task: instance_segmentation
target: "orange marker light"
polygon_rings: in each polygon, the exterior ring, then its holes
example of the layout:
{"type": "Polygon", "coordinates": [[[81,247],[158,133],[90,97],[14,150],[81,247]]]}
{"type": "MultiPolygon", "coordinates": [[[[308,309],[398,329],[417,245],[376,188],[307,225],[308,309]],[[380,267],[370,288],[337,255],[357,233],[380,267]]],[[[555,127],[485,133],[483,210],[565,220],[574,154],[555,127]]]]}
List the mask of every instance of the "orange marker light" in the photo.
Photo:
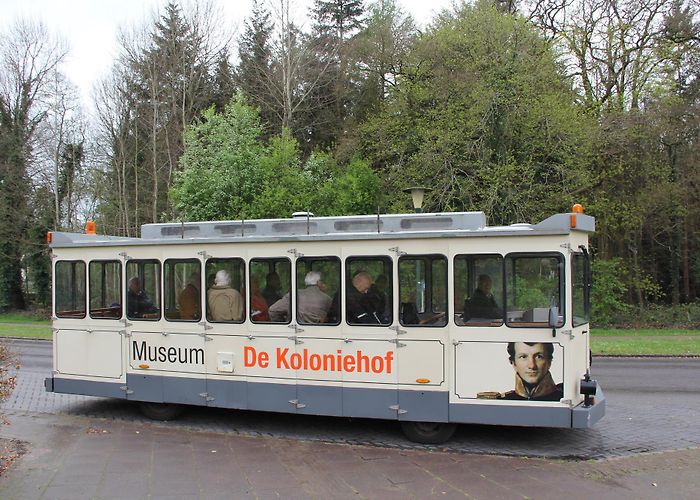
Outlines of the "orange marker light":
{"type": "Polygon", "coordinates": [[[576,214],[571,214],[570,217],[570,227],[572,228],[576,228],[577,223],[576,214]]]}
{"type": "Polygon", "coordinates": [[[141,364],[140,363],[139,368],[143,369],[147,369],[151,367],[147,364],[141,364]]]}
{"type": "Polygon", "coordinates": [[[85,230],[86,234],[90,234],[92,235],[96,234],[96,223],[93,221],[87,221],[86,223],[85,230]]]}
{"type": "Polygon", "coordinates": [[[46,235],[46,242],[50,244],[52,241],[52,232],[50,231],[48,231],[46,235]]]}
{"type": "Polygon", "coordinates": [[[575,203],[572,208],[572,212],[576,214],[583,214],[584,212],[584,208],[581,204],[575,203]]]}
{"type": "Polygon", "coordinates": [[[416,382],[420,384],[426,384],[430,382],[430,380],[425,378],[420,378],[416,379],[416,382]]]}

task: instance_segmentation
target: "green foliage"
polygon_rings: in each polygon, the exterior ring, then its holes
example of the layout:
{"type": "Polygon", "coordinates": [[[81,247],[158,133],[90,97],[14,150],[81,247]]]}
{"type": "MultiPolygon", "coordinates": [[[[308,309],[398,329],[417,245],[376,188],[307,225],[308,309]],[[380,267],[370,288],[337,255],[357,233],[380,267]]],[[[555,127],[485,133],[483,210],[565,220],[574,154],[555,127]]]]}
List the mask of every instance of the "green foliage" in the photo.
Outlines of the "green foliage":
{"type": "MultiPolygon", "coordinates": [[[[561,74],[554,55],[547,43],[525,19],[500,13],[488,2],[480,2],[473,6],[462,4],[453,12],[443,13],[416,44],[404,75],[385,102],[384,111],[364,126],[364,150],[377,166],[388,172],[388,183],[394,190],[413,183],[436,188],[426,201],[426,210],[484,210],[492,224],[538,219],[571,206],[573,188],[586,183],[586,159],[588,155],[588,128],[593,125],[574,105],[574,95],[561,74]]],[[[393,209],[405,210],[407,205],[403,201],[393,209]]]]}
{"type": "Polygon", "coordinates": [[[615,258],[609,260],[597,259],[593,261],[592,270],[593,285],[591,293],[591,320],[594,325],[609,325],[617,315],[629,310],[630,306],[625,301],[627,290],[625,283],[626,273],[621,259],[615,258]]]}
{"type": "Polygon", "coordinates": [[[186,148],[181,160],[182,170],[171,193],[173,203],[181,217],[188,220],[209,220],[289,217],[293,212],[308,210],[318,216],[372,213],[376,210],[381,186],[380,180],[365,162],[356,159],[345,167],[339,166],[331,156],[325,153],[313,153],[306,162],[302,162],[299,144],[286,130],[280,135],[272,137],[267,145],[262,142],[260,121],[256,111],[239,96],[227,106],[222,115],[208,109],[201,121],[189,129],[186,136],[186,148]]]}
{"type": "Polygon", "coordinates": [[[258,138],[261,132],[259,117],[255,110],[244,103],[243,99],[239,96],[226,106],[223,114],[218,114],[212,109],[205,111],[201,120],[187,130],[185,137],[185,150],[180,160],[182,171],[177,177],[171,192],[171,198],[177,213],[188,220],[212,220],[224,218],[237,219],[251,216],[246,210],[254,200],[265,180],[265,171],[258,167],[264,149],[258,138]]]}

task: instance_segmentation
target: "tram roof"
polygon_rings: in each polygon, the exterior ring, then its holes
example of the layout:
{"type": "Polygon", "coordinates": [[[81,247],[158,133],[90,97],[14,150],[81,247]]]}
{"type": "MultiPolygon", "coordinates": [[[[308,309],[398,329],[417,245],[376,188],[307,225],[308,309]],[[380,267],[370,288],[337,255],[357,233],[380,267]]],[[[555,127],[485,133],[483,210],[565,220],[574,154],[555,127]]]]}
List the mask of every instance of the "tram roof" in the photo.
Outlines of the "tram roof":
{"type": "Polygon", "coordinates": [[[362,239],[372,240],[381,239],[456,237],[562,235],[572,231],[594,232],[596,220],[592,216],[568,213],[553,215],[536,224],[514,224],[506,226],[487,226],[484,212],[450,212],[442,213],[387,214],[325,217],[303,216],[284,219],[263,219],[228,221],[177,222],[142,225],[140,238],[77,233],[52,232],[51,247],[117,246],[140,245],[269,241],[337,240],[362,239]],[[572,214],[576,217],[575,228],[572,228],[572,214]]]}

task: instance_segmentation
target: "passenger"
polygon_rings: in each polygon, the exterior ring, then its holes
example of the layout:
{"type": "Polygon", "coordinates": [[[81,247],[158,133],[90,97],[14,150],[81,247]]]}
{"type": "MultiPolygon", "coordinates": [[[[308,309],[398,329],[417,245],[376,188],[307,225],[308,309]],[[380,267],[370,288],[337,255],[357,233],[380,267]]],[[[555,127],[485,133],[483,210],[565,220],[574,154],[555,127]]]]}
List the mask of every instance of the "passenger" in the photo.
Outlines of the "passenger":
{"type": "Polygon", "coordinates": [[[492,293],[492,281],[489,275],[485,274],[480,274],[477,279],[477,287],[472,296],[465,300],[462,318],[465,322],[473,318],[500,319],[504,316],[502,310],[498,305],[495,300],[492,293]]]}
{"type": "Polygon", "coordinates": [[[373,305],[374,310],[376,310],[380,319],[384,323],[389,322],[391,314],[391,305],[390,300],[386,292],[388,285],[388,280],[385,275],[381,274],[377,278],[374,284],[372,284],[368,292],[368,298],[373,305]]]}
{"type": "MultiPolygon", "coordinates": [[[[301,323],[322,323],[328,320],[328,314],[332,301],[331,297],[325,293],[326,285],[322,282],[320,273],[315,271],[309,271],[305,277],[305,282],[306,288],[297,291],[297,320],[301,323]]],[[[290,308],[290,293],[287,293],[283,298],[272,305],[269,309],[270,318],[274,321],[287,321],[290,308]]]]}
{"type": "Polygon", "coordinates": [[[353,276],[352,281],[352,286],[348,287],[346,302],[347,307],[346,314],[348,323],[373,324],[382,324],[374,304],[369,299],[368,292],[372,284],[372,279],[369,273],[365,271],[360,271],[353,276]]]}
{"type": "Polygon", "coordinates": [[[258,277],[254,275],[251,278],[251,320],[258,322],[269,322],[270,318],[268,310],[268,305],[260,290],[258,277]]]}
{"type": "Polygon", "coordinates": [[[282,298],[279,292],[281,288],[281,281],[279,275],[274,271],[267,274],[266,279],[266,287],[262,290],[262,294],[268,306],[271,306],[282,298]]]}
{"type": "Polygon", "coordinates": [[[514,400],[557,401],[563,399],[563,383],[555,384],[550,371],[554,348],[552,343],[509,342],[507,348],[509,360],[515,372],[515,389],[504,394],[501,399],[514,400]]]}
{"type": "Polygon", "coordinates": [[[158,313],[158,310],[141,287],[141,282],[139,277],[135,276],[129,279],[127,295],[127,317],[132,318],[143,318],[158,313]]]}
{"type": "Polygon", "coordinates": [[[180,319],[185,320],[199,320],[201,316],[200,293],[201,279],[199,271],[195,271],[191,274],[186,286],[180,293],[178,297],[178,301],[180,313],[180,319]]]}
{"type": "Polygon", "coordinates": [[[220,270],[216,273],[214,286],[207,291],[207,299],[209,310],[209,316],[212,321],[239,321],[243,319],[243,299],[240,293],[236,290],[230,287],[230,274],[225,270],[220,270]]]}

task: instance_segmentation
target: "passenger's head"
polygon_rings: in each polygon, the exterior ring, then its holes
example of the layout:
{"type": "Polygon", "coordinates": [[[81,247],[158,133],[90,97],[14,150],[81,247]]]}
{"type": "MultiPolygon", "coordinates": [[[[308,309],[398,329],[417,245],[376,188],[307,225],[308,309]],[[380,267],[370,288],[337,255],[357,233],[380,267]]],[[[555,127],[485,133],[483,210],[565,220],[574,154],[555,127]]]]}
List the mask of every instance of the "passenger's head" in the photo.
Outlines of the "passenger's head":
{"type": "Polygon", "coordinates": [[[128,287],[131,292],[134,293],[139,293],[141,290],[141,285],[139,277],[135,276],[131,278],[130,278],[128,283],[128,287]]]}
{"type": "Polygon", "coordinates": [[[275,290],[281,289],[281,283],[279,275],[274,271],[267,274],[266,279],[266,287],[275,290]]]}
{"type": "Polygon", "coordinates": [[[477,279],[477,288],[486,294],[490,294],[492,287],[492,280],[488,274],[480,274],[477,279]]]}
{"type": "Polygon", "coordinates": [[[230,284],[230,277],[229,273],[225,270],[219,270],[215,276],[215,285],[218,287],[228,287],[230,284]]]}
{"type": "Polygon", "coordinates": [[[321,273],[316,271],[311,271],[306,274],[304,281],[306,286],[314,286],[320,283],[322,278],[321,273]]]}
{"type": "Polygon", "coordinates": [[[360,271],[353,276],[352,283],[353,287],[360,293],[367,293],[372,284],[372,279],[369,273],[364,271],[360,271]]]}
{"type": "Polygon", "coordinates": [[[509,342],[507,348],[509,356],[509,360],[518,376],[526,383],[530,385],[537,385],[546,375],[549,371],[553,357],[554,348],[552,343],[509,342]]]}

